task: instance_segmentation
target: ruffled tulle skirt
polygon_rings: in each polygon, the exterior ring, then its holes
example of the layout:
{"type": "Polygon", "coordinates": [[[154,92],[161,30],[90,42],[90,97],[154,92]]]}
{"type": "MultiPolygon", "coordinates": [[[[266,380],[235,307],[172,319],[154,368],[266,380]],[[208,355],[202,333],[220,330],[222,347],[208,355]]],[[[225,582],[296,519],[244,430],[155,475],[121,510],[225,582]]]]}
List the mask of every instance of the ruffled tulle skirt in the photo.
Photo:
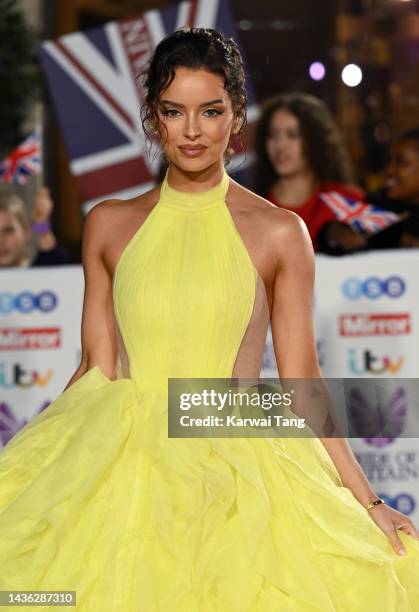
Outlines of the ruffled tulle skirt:
{"type": "Polygon", "coordinates": [[[387,538],[341,481],[331,458],[317,438],[235,439],[176,439],[167,437],[167,395],[157,388],[141,388],[128,378],[111,381],[96,367],[87,372],[13,437],[0,455],[0,590],[76,591],[77,612],[366,612],[417,612],[419,608],[419,541],[399,531],[408,554],[404,557],[397,556],[387,538]]]}

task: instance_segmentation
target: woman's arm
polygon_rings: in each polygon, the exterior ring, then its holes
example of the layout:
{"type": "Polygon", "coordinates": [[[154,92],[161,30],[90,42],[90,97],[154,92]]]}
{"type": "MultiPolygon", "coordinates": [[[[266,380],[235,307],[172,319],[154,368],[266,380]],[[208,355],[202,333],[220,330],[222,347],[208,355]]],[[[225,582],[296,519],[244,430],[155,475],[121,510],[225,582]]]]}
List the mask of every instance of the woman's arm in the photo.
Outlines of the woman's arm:
{"type": "Polygon", "coordinates": [[[66,389],[88,370],[97,365],[110,380],[114,377],[117,357],[117,347],[112,292],[112,280],[104,264],[103,257],[103,250],[108,236],[107,227],[109,227],[107,205],[109,201],[104,201],[90,210],[85,220],[82,248],[82,259],[85,283],[81,330],[81,341],[82,351],[80,365],[67,384],[66,389]]]}
{"type": "MultiPolygon", "coordinates": [[[[271,326],[275,353],[280,379],[321,379],[321,374],[317,358],[313,314],[313,295],[315,272],[315,259],[308,231],[303,221],[295,213],[291,213],[287,227],[279,227],[277,243],[277,258],[271,326]]],[[[366,505],[378,497],[375,493],[345,438],[334,437],[326,438],[319,437],[332,459],[345,486],[349,488],[361,504],[366,505]]],[[[380,528],[385,528],[396,549],[403,547],[389,519],[397,517],[398,522],[403,523],[407,532],[416,537],[415,527],[406,516],[390,508],[382,505],[371,509],[370,513],[377,522],[381,521],[380,528]]]]}

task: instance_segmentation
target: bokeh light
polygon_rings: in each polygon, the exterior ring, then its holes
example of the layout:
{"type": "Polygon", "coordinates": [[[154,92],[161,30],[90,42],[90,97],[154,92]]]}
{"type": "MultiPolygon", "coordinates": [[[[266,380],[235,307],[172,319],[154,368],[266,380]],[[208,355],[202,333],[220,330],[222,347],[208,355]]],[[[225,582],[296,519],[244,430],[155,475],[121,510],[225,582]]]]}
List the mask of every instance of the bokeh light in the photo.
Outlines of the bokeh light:
{"type": "Polygon", "coordinates": [[[361,68],[355,64],[347,64],[343,69],[341,75],[342,80],[346,85],[350,87],[354,87],[360,84],[363,76],[361,68]]]}
{"type": "Polygon", "coordinates": [[[314,80],[319,81],[323,79],[325,77],[326,71],[324,64],[321,62],[317,61],[310,64],[309,71],[310,77],[314,80]]]}

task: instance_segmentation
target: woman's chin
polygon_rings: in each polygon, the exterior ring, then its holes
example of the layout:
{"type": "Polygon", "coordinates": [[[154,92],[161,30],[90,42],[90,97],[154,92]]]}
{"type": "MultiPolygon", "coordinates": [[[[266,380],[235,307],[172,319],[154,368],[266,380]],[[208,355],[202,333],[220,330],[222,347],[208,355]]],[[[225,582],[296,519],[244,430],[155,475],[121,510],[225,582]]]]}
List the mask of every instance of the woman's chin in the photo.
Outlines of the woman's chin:
{"type": "Polygon", "coordinates": [[[211,159],[206,156],[201,156],[203,157],[191,158],[177,157],[176,160],[173,160],[176,165],[182,170],[186,172],[201,172],[212,166],[217,162],[218,162],[219,158],[211,159]]]}
{"type": "Polygon", "coordinates": [[[286,164],[278,164],[274,166],[277,176],[283,178],[288,178],[297,174],[299,169],[294,166],[296,165],[286,164]]]}

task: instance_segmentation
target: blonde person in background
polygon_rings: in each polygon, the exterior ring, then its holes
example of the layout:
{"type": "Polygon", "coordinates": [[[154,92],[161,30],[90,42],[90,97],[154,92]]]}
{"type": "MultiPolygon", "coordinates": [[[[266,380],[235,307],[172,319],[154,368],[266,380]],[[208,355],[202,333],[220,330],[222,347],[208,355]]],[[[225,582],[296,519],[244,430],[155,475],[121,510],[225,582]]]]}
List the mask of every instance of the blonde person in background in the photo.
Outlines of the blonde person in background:
{"type": "Polygon", "coordinates": [[[52,228],[50,219],[53,208],[53,202],[47,187],[40,187],[36,193],[29,214],[22,199],[10,189],[0,192],[0,268],[17,267],[31,267],[66,264],[71,262],[71,258],[67,250],[57,244],[57,240],[52,228]]]}

